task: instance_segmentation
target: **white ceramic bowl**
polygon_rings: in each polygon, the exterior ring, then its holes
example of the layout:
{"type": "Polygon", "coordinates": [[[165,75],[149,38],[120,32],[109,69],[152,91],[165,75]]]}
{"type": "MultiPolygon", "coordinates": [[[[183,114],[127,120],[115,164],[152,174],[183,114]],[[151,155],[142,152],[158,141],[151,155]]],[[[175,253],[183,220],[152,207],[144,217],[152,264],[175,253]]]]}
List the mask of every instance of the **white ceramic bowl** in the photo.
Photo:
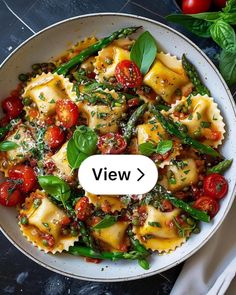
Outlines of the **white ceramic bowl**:
{"type": "MultiPolygon", "coordinates": [[[[235,134],[236,118],[234,101],[226,84],[213,64],[200,49],[183,35],[158,22],[137,16],[122,14],[107,13],[105,14],[87,15],[73,18],[56,24],[40,32],[26,41],[7,58],[1,66],[0,73],[1,100],[17,85],[17,77],[19,73],[30,71],[30,67],[33,63],[46,61],[61,54],[67,48],[69,43],[74,43],[88,36],[95,35],[99,37],[103,37],[122,27],[131,26],[143,26],[144,30],[148,30],[157,40],[159,49],[173,54],[180,58],[184,52],[198,69],[206,85],[210,89],[222,112],[227,126],[227,134],[221,151],[226,158],[236,158],[236,138],[235,134]]],[[[79,279],[99,281],[122,281],[142,278],[153,275],[168,269],[180,263],[192,255],[203,246],[216,231],[224,219],[231,206],[234,198],[236,181],[234,172],[236,168],[236,160],[233,164],[226,174],[226,177],[229,181],[229,189],[227,197],[222,201],[220,211],[210,224],[202,224],[201,234],[193,235],[186,243],[171,254],[160,256],[153,254],[151,260],[151,267],[147,272],[138,266],[136,262],[126,261],[111,262],[105,261],[100,264],[87,263],[81,258],[65,254],[51,255],[41,252],[30,244],[22,235],[17,224],[15,209],[0,207],[0,218],[1,230],[5,235],[20,251],[39,264],[53,271],[79,279]]]]}

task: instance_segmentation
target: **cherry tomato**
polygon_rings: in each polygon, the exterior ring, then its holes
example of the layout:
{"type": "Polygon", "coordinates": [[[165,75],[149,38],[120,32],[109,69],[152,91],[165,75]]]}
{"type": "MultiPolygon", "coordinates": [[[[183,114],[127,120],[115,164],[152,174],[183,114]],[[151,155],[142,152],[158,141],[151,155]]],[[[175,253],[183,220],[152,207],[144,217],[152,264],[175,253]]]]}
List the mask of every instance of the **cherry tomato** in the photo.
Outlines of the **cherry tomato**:
{"type": "Polygon", "coordinates": [[[211,3],[211,0],[183,0],[182,3],[182,10],[184,14],[195,14],[208,11],[210,7],[211,3]]]}
{"type": "Polygon", "coordinates": [[[218,202],[214,199],[211,198],[207,196],[201,196],[201,197],[197,199],[193,205],[194,208],[204,211],[206,211],[210,216],[212,218],[216,215],[219,210],[219,206],[218,202]]]}
{"type": "Polygon", "coordinates": [[[228,182],[222,175],[215,173],[209,175],[204,178],[203,187],[205,194],[212,198],[217,199],[219,199],[224,198],[228,190],[228,182]]]}
{"type": "Polygon", "coordinates": [[[9,170],[9,178],[15,180],[19,180],[20,182],[17,186],[19,189],[21,191],[25,193],[26,193],[32,190],[35,186],[37,182],[37,179],[34,170],[29,166],[22,164],[18,164],[9,170]]]}
{"type": "Polygon", "coordinates": [[[56,102],[56,112],[58,116],[59,120],[65,128],[70,128],[75,125],[77,124],[78,119],[79,115],[79,111],[77,105],[73,102],[70,100],[60,100],[56,102]]]}
{"type": "Polygon", "coordinates": [[[51,125],[53,126],[49,126],[45,134],[45,140],[50,148],[56,148],[60,147],[63,142],[65,138],[65,135],[62,129],[59,127],[55,125],[51,125]]]}
{"type": "Polygon", "coordinates": [[[4,112],[6,113],[10,120],[16,118],[18,116],[19,116],[23,109],[23,105],[21,100],[17,97],[10,96],[10,97],[5,98],[2,102],[2,107],[4,112]]]}
{"type": "Polygon", "coordinates": [[[60,222],[60,224],[64,226],[68,225],[71,221],[71,220],[68,216],[64,216],[60,222]]]}
{"type": "Polygon", "coordinates": [[[96,75],[95,72],[91,71],[93,72],[88,72],[87,75],[88,78],[91,79],[95,79],[96,75]]]}
{"type": "Polygon", "coordinates": [[[0,184],[0,204],[4,206],[10,207],[15,206],[21,201],[21,196],[20,191],[16,189],[15,185],[9,181],[6,181],[0,184]]]}
{"type": "Polygon", "coordinates": [[[115,70],[115,75],[118,82],[125,88],[133,88],[140,87],[142,84],[142,75],[139,69],[135,63],[129,60],[124,60],[120,62],[119,62],[116,67],[115,70]]]}
{"type": "Polygon", "coordinates": [[[8,124],[10,120],[8,116],[6,114],[6,116],[0,119],[0,127],[4,127],[8,124]]]}
{"type": "Polygon", "coordinates": [[[140,101],[139,98],[131,98],[133,99],[129,99],[127,102],[127,104],[129,108],[133,107],[138,106],[140,101]]]}
{"type": "Polygon", "coordinates": [[[91,205],[89,203],[89,199],[86,197],[81,197],[77,202],[75,206],[75,209],[77,217],[79,220],[83,221],[88,217],[91,215],[91,205]]]}
{"type": "Polygon", "coordinates": [[[228,1],[224,0],[213,0],[214,4],[219,8],[224,8],[226,6],[226,2],[228,1]]]}
{"type": "Polygon", "coordinates": [[[108,133],[99,137],[98,145],[98,149],[100,150],[102,154],[119,154],[125,151],[126,147],[127,147],[127,143],[124,138],[123,136],[118,133],[108,133]]]}

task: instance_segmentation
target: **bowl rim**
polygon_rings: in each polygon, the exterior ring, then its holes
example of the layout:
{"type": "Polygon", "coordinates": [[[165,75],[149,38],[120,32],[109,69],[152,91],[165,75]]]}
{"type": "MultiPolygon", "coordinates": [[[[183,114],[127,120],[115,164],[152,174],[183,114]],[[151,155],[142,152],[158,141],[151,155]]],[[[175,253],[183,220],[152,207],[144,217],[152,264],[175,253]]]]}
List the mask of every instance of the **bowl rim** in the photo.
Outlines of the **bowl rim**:
{"type": "MultiPolygon", "coordinates": [[[[235,182],[230,201],[227,206],[224,214],[222,219],[218,223],[214,229],[201,244],[190,252],[171,264],[158,270],[154,270],[150,272],[145,273],[124,278],[102,278],[84,277],[80,275],[75,275],[62,270],[60,270],[40,261],[21,247],[21,245],[14,241],[6,231],[2,227],[0,222],[0,230],[9,241],[21,252],[33,261],[49,270],[65,276],[86,281],[103,282],[115,282],[130,281],[149,277],[158,274],[174,267],[181,263],[190,257],[206,244],[207,241],[214,235],[221,225],[229,211],[232,206],[235,197],[236,191],[236,180],[235,182]]],[[[27,39],[11,52],[0,65],[0,70],[7,62],[18,50],[22,48],[29,42],[34,38],[42,34],[46,31],[50,30],[64,23],[73,21],[78,19],[108,16],[118,16],[139,19],[149,22],[164,28],[177,35],[183,39],[197,50],[211,67],[215,72],[219,78],[228,95],[235,117],[236,117],[236,104],[229,88],[225,81],[214,64],[206,54],[192,41],[187,37],[181,33],[174,29],[158,21],[145,17],[133,14],[114,12],[101,12],[95,13],[85,14],[68,18],[50,25],[34,34],[27,39]]]]}

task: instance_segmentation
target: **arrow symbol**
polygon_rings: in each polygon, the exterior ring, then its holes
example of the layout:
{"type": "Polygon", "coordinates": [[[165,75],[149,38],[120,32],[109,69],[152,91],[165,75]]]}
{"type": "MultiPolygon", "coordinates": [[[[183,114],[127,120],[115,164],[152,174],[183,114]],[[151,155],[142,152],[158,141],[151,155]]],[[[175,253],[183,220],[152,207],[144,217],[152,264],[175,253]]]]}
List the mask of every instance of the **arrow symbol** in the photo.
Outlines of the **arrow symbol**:
{"type": "Polygon", "coordinates": [[[138,168],[137,169],[141,174],[141,175],[138,179],[137,181],[139,181],[143,178],[145,174],[138,168]]]}

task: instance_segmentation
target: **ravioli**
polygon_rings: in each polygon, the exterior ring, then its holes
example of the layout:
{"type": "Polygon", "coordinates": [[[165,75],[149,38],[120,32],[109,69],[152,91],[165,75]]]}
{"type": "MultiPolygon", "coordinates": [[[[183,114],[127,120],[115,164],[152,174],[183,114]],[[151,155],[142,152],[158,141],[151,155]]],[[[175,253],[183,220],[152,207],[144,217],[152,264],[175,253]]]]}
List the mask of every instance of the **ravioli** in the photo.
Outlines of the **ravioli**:
{"type": "Polygon", "coordinates": [[[176,102],[169,111],[173,119],[180,122],[185,125],[188,129],[188,133],[193,137],[197,138],[205,144],[215,147],[219,146],[224,138],[225,129],[224,126],[225,126],[224,122],[217,105],[214,101],[212,97],[198,95],[196,96],[192,96],[189,98],[183,97],[180,101],[176,102]],[[181,111],[185,107],[186,116],[184,113],[181,118],[181,116],[177,116],[181,111]]]}
{"type": "MultiPolygon", "coordinates": [[[[40,117],[44,117],[55,113],[56,102],[57,100],[66,99],[76,100],[76,95],[73,89],[73,85],[68,79],[61,75],[49,73],[48,74],[42,73],[44,74],[39,75],[31,80],[27,85],[22,96],[24,98],[30,98],[36,105],[39,111],[40,117]]],[[[25,110],[28,110],[27,106],[25,110]]]]}
{"type": "Polygon", "coordinates": [[[64,250],[68,250],[70,246],[74,245],[74,242],[78,240],[79,236],[72,236],[70,233],[64,236],[61,232],[62,227],[62,223],[63,218],[67,217],[65,213],[48,199],[47,195],[41,191],[37,190],[37,191],[31,194],[30,197],[26,198],[25,203],[23,207],[24,208],[20,210],[19,217],[25,216],[29,222],[26,224],[19,223],[20,228],[24,236],[35,246],[47,253],[50,252],[54,254],[57,252],[61,252],[64,250]],[[50,247],[43,242],[45,236],[49,236],[53,237],[54,241],[54,245],[50,247]]]}
{"type": "Polygon", "coordinates": [[[135,234],[137,239],[148,249],[162,253],[163,252],[169,252],[175,249],[186,241],[186,237],[180,237],[177,229],[172,220],[181,214],[181,209],[175,209],[170,212],[162,212],[158,209],[157,209],[152,206],[146,206],[147,218],[143,226],[134,226],[133,230],[135,234]],[[152,226],[153,222],[158,224],[160,226],[152,226]]]}
{"type": "Polygon", "coordinates": [[[176,90],[180,89],[188,84],[189,80],[182,66],[181,61],[177,60],[177,58],[168,54],[161,53],[157,54],[157,58],[151,68],[145,76],[143,81],[146,85],[150,87],[159,95],[163,98],[163,100],[169,104],[173,103],[175,99],[174,95],[176,90]]]}

